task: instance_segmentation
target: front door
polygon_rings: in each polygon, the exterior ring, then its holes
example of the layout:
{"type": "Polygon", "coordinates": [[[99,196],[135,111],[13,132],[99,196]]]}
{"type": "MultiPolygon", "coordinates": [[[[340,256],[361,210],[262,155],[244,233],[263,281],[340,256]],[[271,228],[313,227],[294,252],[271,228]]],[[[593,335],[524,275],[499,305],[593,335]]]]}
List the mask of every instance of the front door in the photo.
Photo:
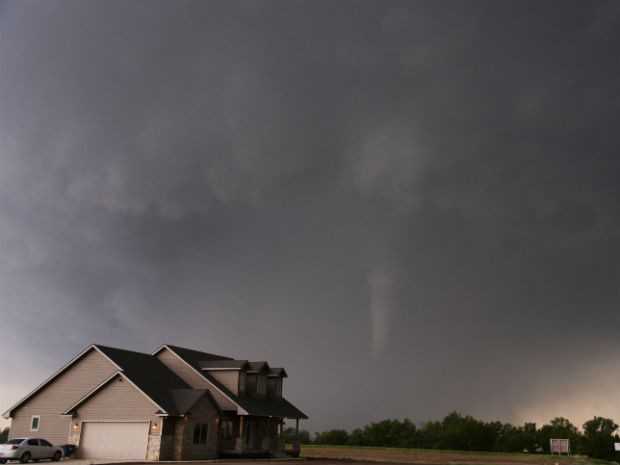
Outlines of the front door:
{"type": "Polygon", "coordinates": [[[31,458],[37,460],[42,458],[41,448],[39,445],[39,440],[37,439],[28,439],[27,444],[27,451],[31,454],[31,458]]]}

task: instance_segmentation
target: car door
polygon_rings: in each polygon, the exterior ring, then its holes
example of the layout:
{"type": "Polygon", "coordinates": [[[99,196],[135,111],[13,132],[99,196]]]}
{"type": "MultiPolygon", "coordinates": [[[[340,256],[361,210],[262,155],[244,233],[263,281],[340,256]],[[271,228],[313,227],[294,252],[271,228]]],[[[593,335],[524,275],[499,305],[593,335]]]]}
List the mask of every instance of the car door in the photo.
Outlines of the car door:
{"type": "Polygon", "coordinates": [[[47,441],[48,440],[43,439],[39,439],[39,444],[41,456],[40,458],[52,458],[54,454],[55,450],[52,444],[47,441]]]}
{"type": "Polygon", "coordinates": [[[26,443],[26,449],[30,454],[32,459],[37,459],[41,458],[40,455],[40,450],[39,443],[38,439],[28,439],[26,443]]]}

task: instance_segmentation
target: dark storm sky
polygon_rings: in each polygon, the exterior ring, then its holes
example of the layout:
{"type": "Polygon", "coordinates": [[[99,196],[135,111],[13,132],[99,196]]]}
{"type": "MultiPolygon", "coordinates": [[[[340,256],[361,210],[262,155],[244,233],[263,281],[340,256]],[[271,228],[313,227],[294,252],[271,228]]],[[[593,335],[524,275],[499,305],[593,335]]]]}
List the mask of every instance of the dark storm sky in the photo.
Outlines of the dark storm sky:
{"type": "Polygon", "coordinates": [[[48,1],[0,1],[0,309],[2,316],[0,405],[6,408],[89,343],[96,342],[148,352],[167,342],[287,367],[286,396],[312,416],[307,428],[350,427],[387,417],[437,418],[454,409],[489,419],[542,421],[565,414],[578,423],[597,413],[620,419],[620,300],[618,281],[620,274],[620,127],[620,2],[558,2],[222,1],[48,1]]]}

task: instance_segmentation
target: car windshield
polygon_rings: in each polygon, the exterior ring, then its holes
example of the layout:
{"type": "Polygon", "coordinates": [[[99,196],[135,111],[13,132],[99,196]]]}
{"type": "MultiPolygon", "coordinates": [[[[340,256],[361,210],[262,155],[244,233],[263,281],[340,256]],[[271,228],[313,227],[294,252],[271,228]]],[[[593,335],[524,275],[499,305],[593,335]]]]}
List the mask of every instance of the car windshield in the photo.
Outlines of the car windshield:
{"type": "Polygon", "coordinates": [[[23,437],[22,439],[15,439],[9,440],[5,443],[15,445],[20,444],[24,441],[23,437]]]}

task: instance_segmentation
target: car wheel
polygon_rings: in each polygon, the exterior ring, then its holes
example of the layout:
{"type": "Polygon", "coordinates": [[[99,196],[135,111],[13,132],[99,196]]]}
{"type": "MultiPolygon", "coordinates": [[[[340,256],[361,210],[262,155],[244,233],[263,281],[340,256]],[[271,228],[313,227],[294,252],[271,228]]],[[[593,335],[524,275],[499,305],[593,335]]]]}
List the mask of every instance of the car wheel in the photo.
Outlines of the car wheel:
{"type": "Polygon", "coordinates": [[[62,455],[60,451],[56,451],[53,457],[52,458],[53,461],[56,462],[60,461],[62,455]]]}
{"type": "Polygon", "coordinates": [[[31,459],[31,455],[29,452],[25,452],[20,458],[20,463],[28,463],[31,459]]]}
{"type": "Polygon", "coordinates": [[[5,464],[7,463],[7,459],[0,459],[0,464],[5,464]]]}

